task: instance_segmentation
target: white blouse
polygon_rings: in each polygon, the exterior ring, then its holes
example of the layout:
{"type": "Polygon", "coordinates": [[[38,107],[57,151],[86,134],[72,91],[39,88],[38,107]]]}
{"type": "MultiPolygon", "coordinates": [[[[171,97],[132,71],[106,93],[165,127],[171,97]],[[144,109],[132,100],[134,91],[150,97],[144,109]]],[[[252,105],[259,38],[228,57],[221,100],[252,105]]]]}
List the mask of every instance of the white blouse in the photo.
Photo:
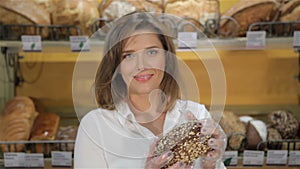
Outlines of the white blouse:
{"type": "MultiPolygon", "coordinates": [[[[144,168],[149,151],[150,146],[157,137],[151,131],[137,123],[132,113],[127,104],[124,104],[123,111],[119,112],[115,110],[112,111],[99,108],[91,111],[82,118],[78,131],[75,145],[74,168],[114,168],[139,169],[144,168]]],[[[175,126],[187,121],[186,116],[186,112],[192,112],[197,119],[211,118],[210,114],[204,106],[195,102],[178,100],[172,110],[168,112],[166,116],[163,130],[163,134],[165,134],[175,126]]],[[[194,168],[201,168],[200,160],[197,160],[194,168]]],[[[217,168],[225,168],[223,163],[217,168]]]]}

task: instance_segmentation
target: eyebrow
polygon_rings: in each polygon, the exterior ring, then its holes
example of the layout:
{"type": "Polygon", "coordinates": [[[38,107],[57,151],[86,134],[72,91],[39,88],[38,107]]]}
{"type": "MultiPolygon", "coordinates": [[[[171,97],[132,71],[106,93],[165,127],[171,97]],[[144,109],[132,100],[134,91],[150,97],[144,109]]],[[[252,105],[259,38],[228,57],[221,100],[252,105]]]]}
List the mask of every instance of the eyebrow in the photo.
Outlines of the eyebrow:
{"type": "MultiPolygon", "coordinates": [[[[153,45],[155,46],[150,46],[145,48],[145,49],[149,49],[156,48],[163,49],[161,47],[157,46],[153,45]]],[[[127,51],[122,51],[122,53],[131,53],[136,51],[133,50],[125,50],[127,51]]],[[[143,50],[142,48],[141,50],[143,50]]]]}

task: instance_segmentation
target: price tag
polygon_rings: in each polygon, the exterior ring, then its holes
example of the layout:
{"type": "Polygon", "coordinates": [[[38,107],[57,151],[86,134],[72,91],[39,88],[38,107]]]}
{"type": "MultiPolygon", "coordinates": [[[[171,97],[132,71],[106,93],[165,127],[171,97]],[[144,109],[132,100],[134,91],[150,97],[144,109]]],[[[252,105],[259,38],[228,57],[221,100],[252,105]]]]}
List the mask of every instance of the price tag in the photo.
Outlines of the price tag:
{"type": "Polygon", "coordinates": [[[25,153],[4,153],[4,166],[7,167],[25,167],[25,153]]]}
{"type": "Polygon", "coordinates": [[[231,166],[229,165],[233,166],[231,165],[237,165],[238,161],[238,152],[236,151],[225,151],[223,157],[223,161],[226,166],[231,166]]]}
{"type": "Polygon", "coordinates": [[[51,155],[52,166],[64,166],[71,167],[72,165],[72,152],[67,152],[57,151],[53,151],[52,150],[51,155]]]}
{"type": "Polygon", "coordinates": [[[22,43],[23,47],[23,51],[36,52],[38,52],[42,50],[41,36],[37,35],[32,36],[26,35],[22,35],[21,38],[22,43]]]}
{"type": "Polygon", "coordinates": [[[269,165],[286,165],[287,160],[287,156],[288,152],[287,150],[268,150],[267,155],[267,159],[266,163],[269,165]]]}
{"type": "Polygon", "coordinates": [[[243,156],[243,165],[249,165],[262,166],[264,162],[264,151],[259,151],[245,150],[243,156]]]}
{"type": "Polygon", "coordinates": [[[197,48],[198,46],[197,36],[197,32],[178,32],[178,48],[183,49],[197,48]]]}
{"type": "Polygon", "coordinates": [[[271,165],[286,165],[287,160],[287,156],[288,152],[287,150],[268,150],[267,155],[267,159],[266,164],[271,165]]]}
{"type": "Polygon", "coordinates": [[[90,51],[90,44],[88,38],[88,36],[70,36],[69,39],[70,37],[71,49],[73,51],[90,51]]]}
{"type": "Polygon", "coordinates": [[[294,35],[293,44],[294,48],[300,48],[300,31],[294,31],[294,35]]]}
{"type": "Polygon", "coordinates": [[[29,154],[25,154],[25,166],[28,167],[44,167],[44,157],[42,153],[27,153],[29,154]]]}
{"type": "Polygon", "coordinates": [[[264,31],[248,31],[247,34],[247,40],[246,44],[247,48],[257,49],[261,49],[265,48],[266,42],[266,32],[264,31]]]}
{"type": "Polygon", "coordinates": [[[300,159],[299,161],[300,157],[300,151],[290,151],[289,156],[288,165],[293,166],[300,166],[300,159]]]}

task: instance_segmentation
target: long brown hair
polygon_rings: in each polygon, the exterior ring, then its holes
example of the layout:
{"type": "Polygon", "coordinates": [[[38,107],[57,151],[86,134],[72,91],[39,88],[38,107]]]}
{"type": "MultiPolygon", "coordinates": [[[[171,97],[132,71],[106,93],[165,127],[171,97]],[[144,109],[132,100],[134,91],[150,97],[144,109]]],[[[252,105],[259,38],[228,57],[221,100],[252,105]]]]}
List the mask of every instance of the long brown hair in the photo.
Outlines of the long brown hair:
{"type": "Polygon", "coordinates": [[[161,42],[166,53],[166,60],[164,76],[160,86],[161,90],[164,92],[166,101],[166,111],[174,106],[176,99],[180,98],[180,90],[176,80],[178,80],[179,75],[176,55],[175,54],[175,48],[172,37],[168,35],[168,30],[164,24],[155,18],[154,14],[146,13],[135,13],[122,17],[114,22],[112,27],[106,37],[104,48],[103,58],[98,68],[95,80],[95,94],[98,106],[105,109],[114,110],[116,105],[117,104],[127,97],[127,90],[126,85],[120,74],[115,74],[116,70],[122,61],[122,52],[126,39],[134,32],[138,30],[148,30],[156,34],[161,42]],[[116,90],[111,90],[114,83],[123,87],[116,90]],[[118,95],[117,99],[113,98],[113,95],[118,95]]]}

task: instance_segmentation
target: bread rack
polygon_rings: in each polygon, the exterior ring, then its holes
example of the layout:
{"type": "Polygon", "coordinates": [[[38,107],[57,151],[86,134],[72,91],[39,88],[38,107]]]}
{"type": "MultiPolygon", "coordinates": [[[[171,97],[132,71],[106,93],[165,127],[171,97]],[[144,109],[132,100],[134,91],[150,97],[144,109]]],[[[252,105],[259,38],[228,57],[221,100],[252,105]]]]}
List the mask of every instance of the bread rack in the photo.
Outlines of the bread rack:
{"type": "Polygon", "coordinates": [[[254,23],[249,26],[248,31],[266,31],[267,37],[280,37],[284,36],[285,37],[292,37],[295,30],[298,30],[300,29],[300,21],[290,21],[286,22],[278,21],[275,21],[271,22],[258,22],[254,23]],[[297,28],[298,26],[298,29],[297,28]]]}
{"type": "Polygon", "coordinates": [[[257,150],[270,150],[274,149],[274,145],[280,146],[282,150],[287,150],[289,154],[290,151],[300,150],[300,139],[288,139],[286,140],[269,140],[260,142],[257,146],[257,150]]]}
{"type": "Polygon", "coordinates": [[[43,153],[45,158],[50,157],[51,157],[51,151],[68,151],[72,152],[72,158],[73,156],[75,141],[75,140],[44,140],[42,141],[0,141],[0,159],[1,159],[5,158],[3,157],[4,151],[3,153],[3,148],[7,148],[8,150],[8,152],[17,152],[17,146],[20,145],[25,145],[22,147],[24,147],[22,151],[20,152],[31,153],[43,153]],[[39,146],[39,150],[38,151],[37,146],[39,146]]]}
{"type": "Polygon", "coordinates": [[[69,40],[69,36],[72,35],[81,35],[81,31],[77,26],[71,25],[47,25],[27,24],[0,24],[0,40],[19,40],[21,39],[21,35],[41,35],[44,41],[45,40],[54,40],[52,41],[59,40],[65,40],[65,41],[69,40]]]}

